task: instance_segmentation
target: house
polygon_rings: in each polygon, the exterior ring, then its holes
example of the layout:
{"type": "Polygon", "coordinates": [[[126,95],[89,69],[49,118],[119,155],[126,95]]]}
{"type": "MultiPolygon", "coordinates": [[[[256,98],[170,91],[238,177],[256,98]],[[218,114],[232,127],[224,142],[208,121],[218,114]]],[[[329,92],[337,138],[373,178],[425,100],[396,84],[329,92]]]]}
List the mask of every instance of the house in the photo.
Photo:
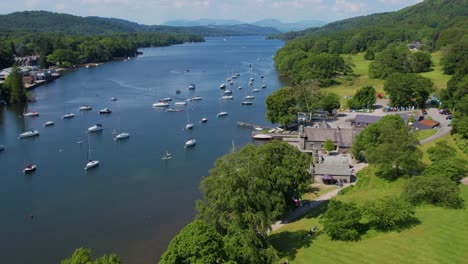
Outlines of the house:
{"type": "Polygon", "coordinates": [[[310,172],[313,177],[315,183],[334,184],[338,182],[345,183],[349,183],[355,180],[350,166],[346,157],[341,155],[336,155],[334,156],[321,156],[320,159],[316,160],[317,162],[312,163],[310,168],[310,172]]]}
{"type": "Polygon", "coordinates": [[[27,56],[23,57],[15,57],[14,59],[16,64],[22,66],[37,66],[39,62],[39,56],[27,56]]]}
{"type": "MultiPolygon", "coordinates": [[[[352,122],[353,127],[358,128],[364,128],[371,124],[372,124],[380,120],[383,116],[368,115],[358,114],[357,114],[355,118],[352,122]]],[[[406,114],[400,114],[400,117],[404,120],[405,124],[407,124],[409,120],[409,116],[406,114]]]]}
{"type": "Polygon", "coordinates": [[[358,130],[351,128],[325,128],[311,127],[307,127],[302,129],[299,140],[299,150],[306,152],[313,152],[317,153],[323,149],[324,143],[327,140],[332,140],[336,147],[338,152],[347,153],[352,146],[354,138],[358,132],[358,130]]]}
{"type": "Polygon", "coordinates": [[[413,126],[416,130],[423,130],[432,129],[440,124],[439,123],[439,122],[427,119],[425,119],[414,123],[413,126]]]}
{"type": "MultiPolygon", "coordinates": [[[[11,67],[3,69],[0,72],[0,80],[3,81],[6,79],[11,72],[13,68],[11,67]]],[[[28,75],[30,71],[31,70],[25,67],[18,67],[21,72],[22,72],[23,76],[28,75]]]]}

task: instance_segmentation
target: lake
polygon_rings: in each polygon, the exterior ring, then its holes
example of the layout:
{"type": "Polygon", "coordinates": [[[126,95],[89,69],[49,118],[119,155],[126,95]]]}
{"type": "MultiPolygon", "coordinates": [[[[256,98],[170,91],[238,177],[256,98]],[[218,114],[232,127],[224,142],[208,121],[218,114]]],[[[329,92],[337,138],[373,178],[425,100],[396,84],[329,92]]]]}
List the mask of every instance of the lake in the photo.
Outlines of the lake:
{"type": "Polygon", "coordinates": [[[223,38],[207,38],[205,43],[190,43],[166,47],[140,49],[144,54],[127,61],[112,62],[96,67],[78,69],[32,91],[37,101],[29,104],[28,109],[39,112],[38,118],[22,117],[23,106],[0,107],[0,144],[7,148],[0,155],[0,257],[3,263],[58,263],[79,247],[91,247],[95,256],[113,252],[121,256],[125,263],[156,263],[170,241],[195,216],[195,201],[200,198],[199,184],[202,177],[207,176],[215,160],[235,147],[241,147],[251,141],[251,130],[235,126],[238,121],[271,126],[265,119],[265,97],[282,85],[275,70],[272,56],[284,43],[278,40],[267,40],[263,37],[227,37],[223,38]],[[194,96],[202,96],[203,100],[189,102],[181,112],[165,112],[163,108],[155,109],[151,105],[164,97],[172,97],[171,108],[175,108],[174,103],[194,96]],[[235,99],[223,101],[219,85],[236,72],[240,74],[231,87],[235,99]],[[34,138],[17,139],[18,134],[28,129],[37,129],[41,135],[34,138]],[[252,88],[258,88],[253,105],[241,106],[242,97],[252,93],[252,88]],[[84,171],[89,148],[92,158],[101,161],[98,167],[84,171]],[[113,130],[130,132],[130,138],[122,141],[113,141],[113,130]],[[37,163],[37,171],[29,175],[23,175],[22,170],[29,163],[37,163]],[[105,128],[99,133],[86,133],[87,128],[99,122],[105,128]],[[186,149],[183,145],[190,137],[198,140],[195,147],[186,149]],[[107,107],[113,111],[111,115],[99,115],[98,110],[107,107]],[[94,107],[90,112],[77,111],[84,104],[94,107]],[[195,124],[192,131],[184,130],[188,119],[195,124]],[[75,113],[75,117],[70,119],[60,118],[67,112],[75,113]],[[171,160],[161,160],[166,150],[172,154],[171,160]],[[229,116],[217,118],[217,112],[227,111],[229,116]],[[55,126],[43,127],[44,122],[54,120],[55,126]],[[255,78],[254,85],[249,88],[248,82],[251,76],[255,78]],[[188,91],[190,82],[196,85],[195,91],[188,91]],[[199,123],[202,117],[208,117],[208,123],[199,123]],[[110,97],[117,97],[118,101],[110,101],[110,97]],[[263,82],[267,89],[260,88],[263,82]],[[251,74],[250,63],[254,69],[251,74]]]}

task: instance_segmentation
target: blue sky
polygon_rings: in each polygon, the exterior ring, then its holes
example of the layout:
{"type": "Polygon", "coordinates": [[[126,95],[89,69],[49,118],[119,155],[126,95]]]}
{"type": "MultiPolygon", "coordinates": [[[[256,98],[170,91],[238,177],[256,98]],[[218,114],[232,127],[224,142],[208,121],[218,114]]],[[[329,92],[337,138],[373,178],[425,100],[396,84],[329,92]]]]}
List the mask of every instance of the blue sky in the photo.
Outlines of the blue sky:
{"type": "Polygon", "coordinates": [[[168,20],[181,19],[192,20],[202,18],[227,19],[235,19],[250,22],[266,18],[275,18],[287,23],[301,20],[314,19],[328,21],[334,21],[346,18],[381,12],[395,11],[422,1],[420,0],[17,0],[13,1],[7,0],[7,3],[3,3],[0,13],[5,14],[17,11],[32,10],[44,10],[83,16],[96,16],[120,18],[144,24],[160,24],[168,20]]]}

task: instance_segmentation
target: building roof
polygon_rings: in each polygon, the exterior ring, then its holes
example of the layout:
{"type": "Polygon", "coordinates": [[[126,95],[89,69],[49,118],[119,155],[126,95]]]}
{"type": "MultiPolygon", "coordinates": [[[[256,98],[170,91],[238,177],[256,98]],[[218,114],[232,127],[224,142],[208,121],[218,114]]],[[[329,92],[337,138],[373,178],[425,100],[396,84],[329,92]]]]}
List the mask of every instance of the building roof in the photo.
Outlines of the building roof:
{"type": "Polygon", "coordinates": [[[340,156],[326,156],[324,162],[325,163],[320,163],[314,164],[314,166],[312,170],[313,175],[319,175],[342,176],[350,176],[350,167],[348,162],[347,159],[340,156]]]}
{"type": "MultiPolygon", "coordinates": [[[[368,115],[358,114],[357,114],[355,118],[353,123],[362,123],[371,124],[376,122],[380,120],[383,116],[368,115]]],[[[408,123],[409,117],[407,114],[403,113],[400,114],[400,116],[404,121],[406,125],[408,123]]]]}
{"type": "Polygon", "coordinates": [[[414,124],[413,122],[413,126],[412,124],[413,128],[414,128],[418,130],[423,130],[432,129],[432,127],[431,127],[419,122],[415,122],[414,124]]]}
{"type": "Polygon", "coordinates": [[[440,124],[437,121],[426,119],[423,120],[416,123],[419,123],[432,128],[440,124]]]}
{"type": "Polygon", "coordinates": [[[324,142],[329,139],[333,141],[337,146],[342,147],[351,147],[353,143],[354,135],[355,137],[355,132],[353,128],[319,128],[307,127],[303,129],[308,141],[319,142],[324,142]]]}

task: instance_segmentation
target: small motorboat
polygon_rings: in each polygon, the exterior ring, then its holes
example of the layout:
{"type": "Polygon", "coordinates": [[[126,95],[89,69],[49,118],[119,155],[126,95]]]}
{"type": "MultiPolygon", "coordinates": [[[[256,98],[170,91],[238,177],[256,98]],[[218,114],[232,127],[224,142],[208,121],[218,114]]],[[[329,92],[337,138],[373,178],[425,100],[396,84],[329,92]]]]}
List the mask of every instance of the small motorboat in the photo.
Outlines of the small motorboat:
{"type": "Polygon", "coordinates": [[[251,105],[254,103],[252,101],[246,100],[244,101],[242,101],[241,105],[251,105]]]}
{"type": "Polygon", "coordinates": [[[39,132],[36,130],[30,130],[25,132],[24,132],[20,134],[18,138],[25,138],[30,137],[39,136],[39,132]]]}
{"type": "Polygon", "coordinates": [[[219,112],[217,115],[217,117],[221,117],[229,115],[228,114],[228,112],[219,112]]]}
{"type": "Polygon", "coordinates": [[[76,115],[72,113],[67,113],[63,115],[62,118],[63,119],[69,119],[74,117],[76,115]]]}
{"type": "Polygon", "coordinates": [[[194,85],[193,83],[189,85],[188,89],[190,90],[194,90],[195,88],[195,83],[194,85]]]}
{"type": "Polygon", "coordinates": [[[225,83],[221,83],[223,84],[220,84],[219,88],[221,89],[225,89],[226,88],[226,84],[225,83]]]}
{"type": "Polygon", "coordinates": [[[37,166],[36,164],[31,164],[27,165],[25,168],[24,166],[23,173],[27,174],[25,173],[30,173],[36,170],[37,166]]]}
{"type": "Polygon", "coordinates": [[[103,129],[102,124],[96,124],[92,126],[87,129],[88,132],[95,132],[102,131],[103,129]]]}
{"type": "Polygon", "coordinates": [[[119,100],[118,99],[114,97],[112,97],[108,100],[115,102],[119,100]]]}
{"type": "Polygon", "coordinates": [[[34,117],[39,116],[39,113],[37,112],[31,111],[33,112],[28,112],[23,114],[24,117],[34,117]]]}
{"type": "Polygon", "coordinates": [[[172,101],[172,98],[168,97],[161,99],[161,102],[168,102],[172,101]]]}
{"type": "Polygon", "coordinates": [[[232,81],[229,82],[230,85],[234,85],[234,82],[232,81]]]}
{"type": "Polygon", "coordinates": [[[241,73],[237,72],[234,74],[238,77],[241,75],[239,74],[241,73]]]}
{"type": "Polygon", "coordinates": [[[178,106],[184,106],[188,103],[185,101],[181,101],[179,102],[175,102],[175,105],[178,106]]]}
{"type": "Polygon", "coordinates": [[[176,94],[180,94],[182,92],[180,90],[176,90],[176,94]]]}
{"type": "Polygon", "coordinates": [[[205,123],[209,120],[205,117],[204,117],[201,119],[201,123],[205,123]]]}
{"type": "Polygon", "coordinates": [[[105,108],[100,110],[99,109],[99,114],[109,114],[113,112],[108,108],[105,108]]]}
{"type": "Polygon", "coordinates": [[[198,101],[202,100],[202,97],[200,96],[196,96],[192,98],[190,98],[194,101],[198,101]]]}
{"type": "Polygon", "coordinates": [[[247,100],[253,99],[256,97],[252,95],[247,95],[249,96],[245,96],[244,99],[247,100]]]}
{"type": "Polygon", "coordinates": [[[262,84],[262,88],[266,88],[267,87],[266,84],[262,84]]]}
{"type": "Polygon", "coordinates": [[[186,125],[186,129],[188,130],[193,129],[193,123],[189,123],[186,125]]]}
{"type": "Polygon", "coordinates": [[[126,132],[122,132],[124,133],[121,133],[115,136],[114,139],[115,141],[129,138],[130,136],[130,134],[126,132]]]}
{"type": "Polygon", "coordinates": [[[156,102],[158,103],[154,103],[153,106],[154,107],[169,107],[169,104],[165,102],[156,102]]]}
{"type": "Polygon", "coordinates": [[[196,142],[196,141],[195,139],[191,139],[187,141],[186,140],[185,147],[186,148],[187,148],[195,146],[196,142]]]}
{"type": "Polygon", "coordinates": [[[184,109],[169,108],[168,108],[164,111],[167,112],[182,112],[183,110],[184,109]]]}
{"type": "Polygon", "coordinates": [[[238,86],[238,89],[241,90],[243,89],[242,86],[238,86]]]}
{"type": "Polygon", "coordinates": [[[228,77],[226,80],[227,82],[231,82],[231,78],[228,77]]]}
{"type": "Polygon", "coordinates": [[[46,127],[55,125],[54,124],[54,122],[52,121],[49,121],[45,122],[43,126],[46,127]]]}
{"type": "Polygon", "coordinates": [[[220,98],[223,100],[232,100],[233,98],[233,96],[231,95],[225,95],[220,98]]]}
{"type": "Polygon", "coordinates": [[[232,95],[232,90],[228,89],[224,91],[224,95],[232,95]]]}
{"type": "Polygon", "coordinates": [[[92,107],[88,105],[82,105],[79,109],[79,111],[87,111],[92,110],[92,107]]]}
{"type": "Polygon", "coordinates": [[[97,160],[91,160],[88,162],[87,163],[85,167],[85,170],[87,170],[91,168],[95,167],[99,165],[99,161],[97,160]]]}
{"type": "Polygon", "coordinates": [[[250,79],[250,82],[253,82],[254,80],[254,78],[252,76],[250,79]]]}
{"type": "Polygon", "coordinates": [[[249,83],[249,86],[252,86],[253,84],[253,82],[251,80],[249,83]]]}
{"type": "Polygon", "coordinates": [[[260,90],[256,88],[251,91],[253,92],[259,92],[260,90]]]}

